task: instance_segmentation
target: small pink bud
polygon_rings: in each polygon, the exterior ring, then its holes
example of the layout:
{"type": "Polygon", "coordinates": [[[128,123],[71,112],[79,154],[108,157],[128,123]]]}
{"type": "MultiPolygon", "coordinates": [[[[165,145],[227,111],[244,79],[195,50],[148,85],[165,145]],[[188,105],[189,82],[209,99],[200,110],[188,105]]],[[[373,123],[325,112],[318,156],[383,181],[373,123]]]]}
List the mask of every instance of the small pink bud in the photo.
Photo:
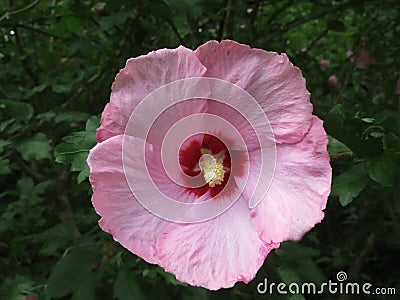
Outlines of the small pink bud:
{"type": "Polygon", "coordinates": [[[241,29],[245,29],[246,27],[246,25],[244,24],[242,24],[238,27],[241,29]]]}
{"type": "Polygon", "coordinates": [[[331,84],[333,86],[337,86],[339,82],[338,78],[334,75],[331,75],[328,79],[329,84],[331,84]]]}
{"type": "Polygon", "coordinates": [[[249,12],[249,14],[253,12],[253,8],[249,8],[245,11],[247,11],[248,14],[249,12]]]}
{"type": "Polygon", "coordinates": [[[330,60],[326,59],[323,59],[319,61],[319,66],[322,68],[320,69],[325,69],[329,67],[330,65],[330,60]]]}

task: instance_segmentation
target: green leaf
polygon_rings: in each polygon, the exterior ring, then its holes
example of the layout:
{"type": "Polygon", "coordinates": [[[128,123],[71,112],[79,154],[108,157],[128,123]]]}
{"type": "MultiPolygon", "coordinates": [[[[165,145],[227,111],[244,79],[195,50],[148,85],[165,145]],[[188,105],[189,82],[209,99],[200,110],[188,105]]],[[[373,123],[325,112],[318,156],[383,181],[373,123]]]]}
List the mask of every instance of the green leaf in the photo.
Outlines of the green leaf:
{"type": "Polygon", "coordinates": [[[50,121],[53,117],[54,119],[55,113],[53,111],[50,111],[36,115],[36,118],[43,121],[50,121]]]}
{"type": "Polygon", "coordinates": [[[82,171],[84,168],[84,163],[90,150],[96,143],[95,134],[91,132],[82,131],[84,132],[76,132],[63,138],[62,140],[63,142],[55,147],[54,154],[57,162],[66,164],[70,162],[72,171],[82,171]]]}
{"type": "Polygon", "coordinates": [[[100,121],[99,117],[95,116],[91,116],[87,121],[86,125],[85,130],[91,132],[95,132],[99,126],[100,125],[100,121]]]}
{"type": "Polygon", "coordinates": [[[43,194],[51,182],[51,180],[47,180],[39,183],[40,184],[35,185],[31,177],[23,176],[18,180],[17,184],[17,188],[19,196],[20,199],[25,200],[33,204],[36,203],[43,201],[43,198],[39,195],[43,194]]]}
{"type": "Polygon", "coordinates": [[[0,139],[0,153],[4,151],[6,147],[7,147],[12,144],[11,143],[11,142],[6,140],[0,139]]]}
{"type": "Polygon", "coordinates": [[[345,144],[334,138],[330,136],[328,136],[328,140],[329,142],[327,148],[328,151],[330,155],[332,155],[342,153],[346,153],[351,152],[351,149],[345,145],[345,144]]]}
{"type": "Polygon", "coordinates": [[[87,120],[89,116],[89,114],[84,112],[74,111],[69,111],[65,112],[62,112],[57,115],[55,119],[55,122],[58,123],[66,121],[71,122],[71,121],[75,121],[75,122],[87,120]]]}
{"type": "MultiPolygon", "coordinates": [[[[281,266],[277,268],[277,270],[282,280],[286,285],[287,286],[283,289],[288,292],[288,296],[289,295],[287,299],[294,300],[305,300],[305,299],[301,294],[302,290],[301,289],[301,285],[302,281],[298,275],[297,271],[296,270],[286,266],[281,266]],[[297,284],[295,285],[299,288],[299,294],[297,294],[291,295],[291,291],[289,291],[289,286],[295,282],[297,284]]],[[[297,292],[294,287],[296,286],[292,285],[292,291],[297,292]]]]}
{"type": "Polygon", "coordinates": [[[37,133],[37,134],[31,137],[20,139],[16,144],[16,149],[21,155],[24,160],[29,161],[32,159],[46,159],[51,158],[51,150],[50,141],[45,134],[41,133],[37,133]]]}
{"type": "Polygon", "coordinates": [[[359,157],[374,157],[378,155],[382,152],[382,143],[379,137],[381,131],[379,126],[370,126],[357,117],[352,117],[342,104],[336,104],[328,114],[325,119],[324,127],[326,128],[328,134],[340,141],[350,148],[359,157]]]}
{"type": "Polygon", "coordinates": [[[31,90],[33,94],[40,92],[41,92],[46,88],[46,84],[41,84],[35,87],[31,90]]]}
{"type": "Polygon", "coordinates": [[[376,115],[376,124],[378,124],[384,128],[386,133],[387,132],[391,132],[397,135],[400,131],[400,112],[398,111],[393,111],[383,110],[382,112],[378,112],[376,115]]]}
{"type": "Polygon", "coordinates": [[[67,295],[71,293],[75,293],[73,299],[86,299],[79,295],[84,294],[87,299],[94,299],[94,294],[93,287],[95,278],[93,278],[94,275],[92,271],[93,266],[100,260],[100,252],[98,247],[80,246],[78,245],[76,249],[69,252],[58,261],[55,266],[47,282],[47,286],[45,290],[45,294],[50,297],[59,298],[67,295]]]}
{"type": "Polygon", "coordinates": [[[288,285],[289,285],[292,283],[296,283],[300,285],[302,281],[301,280],[294,269],[285,266],[281,266],[277,268],[277,270],[283,281],[288,285]]]}
{"type": "Polygon", "coordinates": [[[332,186],[331,196],[339,196],[339,200],[342,206],[345,206],[351,203],[355,197],[357,197],[360,193],[365,187],[369,179],[368,174],[364,165],[365,164],[359,164],[352,167],[340,175],[334,178],[332,186]]]}
{"type": "Polygon", "coordinates": [[[8,159],[2,159],[4,160],[0,160],[0,175],[6,175],[11,173],[10,164],[10,160],[8,159]]]}
{"type": "Polygon", "coordinates": [[[132,18],[135,17],[135,13],[132,11],[126,10],[128,11],[122,10],[124,11],[117,12],[109,16],[101,18],[100,23],[101,27],[106,30],[114,26],[119,25],[125,22],[128,18],[132,18]]]}
{"type": "Polygon", "coordinates": [[[185,285],[185,284],[177,280],[175,276],[172,274],[167,272],[161,268],[159,267],[155,267],[151,268],[143,270],[143,274],[142,272],[143,277],[147,277],[153,279],[157,278],[161,276],[168,284],[177,285],[185,285]]]}
{"type": "Polygon", "coordinates": [[[12,278],[8,278],[6,284],[10,285],[12,289],[9,292],[7,299],[16,300],[24,300],[26,296],[33,287],[34,285],[34,281],[28,277],[19,275],[17,275],[12,278]]]}
{"type": "Polygon", "coordinates": [[[7,100],[0,100],[0,103],[4,105],[2,109],[9,117],[14,118],[20,120],[28,120],[32,118],[34,111],[33,107],[31,104],[19,101],[7,100]]]}
{"type": "Polygon", "coordinates": [[[80,172],[77,179],[78,184],[85,180],[89,175],[89,169],[86,162],[87,157],[90,150],[96,143],[96,135],[95,130],[98,126],[98,117],[90,117],[86,124],[86,131],[82,131],[73,133],[63,138],[61,143],[55,147],[54,154],[56,162],[66,164],[71,164],[71,171],[76,171],[80,172]]]}
{"type": "Polygon", "coordinates": [[[114,297],[120,300],[143,299],[147,299],[147,298],[144,292],[141,288],[137,277],[132,270],[125,267],[119,270],[114,286],[113,293],[114,297]]]}
{"type": "Polygon", "coordinates": [[[66,93],[67,93],[71,91],[72,87],[72,83],[70,82],[66,83],[56,83],[52,85],[52,90],[56,93],[61,93],[59,94],[66,93]]]}
{"type": "Polygon", "coordinates": [[[386,187],[390,187],[394,185],[399,174],[399,167],[395,160],[386,152],[372,162],[368,169],[368,173],[371,179],[377,182],[386,187]]]}
{"type": "Polygon", "coordinates": [[[384,149],[389,151],[399,156],[400,156],[400,137],[392,133],[391,133],[384,135],[383,141],[384,145],[384,149]]]}
{"type": "Polygon", "coordinates": [[[43,91],[44,91],[47,86],[48,85],[44,83],[42,84],[41,84],[35,87],[30,90],[26,91],[26,94],[24,95],[24,99],[27,99],[31,97],[37,93],[39,93],[43,91]]]}
{"type": "Polygon", "coordinates": [[[97,282],[97,275],[96,277],[94,273],[86,273],[83,279],[85,281],[80,283],[73,292],[73,296],[72,296],[71,300],[96,300],[95,293],[96,286],[97,282]]]}
{"type": "Polygon", "coordinates": [[[53,255],[60,249],[65,249],[69,244],[73,242],[73,234],[68,228],[65,224],[59,223],[39,234],[35,235],[35,239],[41,242],[43,246],[40,250],[40,252],[48,256],[53,255]]]}
{"type": "Polygon", "coordinates": [[[279,248],[275,250],[275,252],[280,258],[288,263],[292,263],[293,262],[297,264],[302,260],[306,258],[318,257],[319,253],[318,251],[312,248],[304,246],[298,243],[288,241],[284,243],[279,248]]]}
{"type": "Polygon", "coordinates": [[[296,276],[302,280],[307,282],[311,280],[316,283],[322,283],[326,279],[322,271],[315,262],[314,259],[320,256],[320,252],[314,248],[309,247],[302,245],[298,243],[287,241],[289,242],[282,243],[281,247],[274,252],[278,255],[282,262],[281,266],[292,270],[296,272],[296,276]]]}
{"type": "Polygon", "coordinates": [[[82,26],[83,20],[80,19],[76,17],[72,17],[66,16],[68,17],[64,17],[60,18],[53,28],[49,29],[48,32],[61,37],[68,37],[72,35],[73,34],[81,35],[82,31],[82,26]]]}
{"type": "Polygon", "coordinates": [[[15,120],[13,119],[9,119],[7,120],[6,120],[0,123],[0,132],[3,132],[5,129],[13,124],[15,120]]]}
{"type": "Polygon", "coordinates": [[[366,123],[371,124],[375,122],[375,119],[374,118],[366,117],[365,118],[361,118],[362,121],[366,123]]]}

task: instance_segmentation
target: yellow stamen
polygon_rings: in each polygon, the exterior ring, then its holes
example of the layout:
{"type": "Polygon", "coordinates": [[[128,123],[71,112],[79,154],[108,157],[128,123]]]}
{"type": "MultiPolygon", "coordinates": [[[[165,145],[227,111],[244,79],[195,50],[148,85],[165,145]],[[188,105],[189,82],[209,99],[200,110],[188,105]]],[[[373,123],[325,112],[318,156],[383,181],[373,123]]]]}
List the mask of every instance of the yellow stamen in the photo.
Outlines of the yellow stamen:
{"type": "Polygon", "coordinates": [[[209,185],[211,187],[215,187],[215,185],[221,185],[224,180],[224,170],[223,163],[222,165],[223,159],[221,158],[215,158],[213,155],[209,154],[203,154],[200,159],[199,162],[199,166],[202,171],[203,171],[205,180],[209,185]]]}

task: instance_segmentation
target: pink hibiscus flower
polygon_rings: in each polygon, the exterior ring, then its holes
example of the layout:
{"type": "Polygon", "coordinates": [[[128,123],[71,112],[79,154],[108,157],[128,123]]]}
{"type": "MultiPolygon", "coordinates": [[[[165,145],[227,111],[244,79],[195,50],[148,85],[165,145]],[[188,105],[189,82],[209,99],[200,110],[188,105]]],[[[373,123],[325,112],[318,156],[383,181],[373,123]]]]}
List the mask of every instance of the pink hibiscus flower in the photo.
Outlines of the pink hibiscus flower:
{"type": "Polygon", "coordinates": [[[92,203],[100,217],[99,226],[126,248],[150,263],[159,265],[176,276],[180,281],[214,290],[231,287],[239,280],[246,283],[254,278],[269,252],[287,240],[298,240],[324,217],[323,211],[330,191],[331,169],[326,149],[327,139],[321,120],[312,115],[310,96],[300,71],[290,63],[286,55],[252,48],[233,41],[210,41],[193,51],[181,46],[176,49],[163,49],[129,60],[116,77],[109,102],[105,108],[97,135],[98,144],[90,151],[88,161],[93,192],[92,203]],[[189,209],[175,215],[175,205],[189,204],[189,209]],[[172,99],[190,94],[193,89],[197,94],[179,103],[172,99]],[[165,172],[169,167],[181,170],[177,183],[173,177],[177,174],[165,172]],[[210,217],[206,214],[219,209],[221,205],[229,204],[210,217]],[[165,198],[176,200],[165,206],[161,200],[165,198]],[[204,211],[198,208],[205,203],[210,206],[204,211]],[[195,178],[198,184],[184,185],[195,178]],[[199,134],[186,135],[192,128],[199,134]],[[153,97],[152,104],[145,106],[149,97],[153,97]],[[185,222],[185,217],[197,219],[192,222],[185,222]],[[164,109],[165,102],[174,104],[164,109]],[[216,101],[216,94],[224,100],[216,101]],[[254,196],[261,198],[253,203],[254,196]],[[204,212],[204,217],[195,218],[204,212]],[[157,109],[163,110],[158,116],[157,109]],[[177,89],[175,83],[182,84],[177,89]]]}

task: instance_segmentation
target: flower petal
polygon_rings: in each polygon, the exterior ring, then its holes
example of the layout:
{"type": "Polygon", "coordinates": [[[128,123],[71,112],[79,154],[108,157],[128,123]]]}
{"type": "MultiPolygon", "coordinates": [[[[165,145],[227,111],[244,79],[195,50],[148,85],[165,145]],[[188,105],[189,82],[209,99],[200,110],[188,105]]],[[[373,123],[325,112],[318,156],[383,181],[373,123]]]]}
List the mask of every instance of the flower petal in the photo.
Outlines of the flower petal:
{"type": "Polygon", "coordinates": [[[277,162],[273,181],[265,199],[252,212],[253,221],[263,241],[278,243],[288,239],[293,240],[298,240],[316,224],[320,222],[324,216],[322,211],[325,207],[330,190],[331,180],[331,168],[329,162],[329,156],[326,150],[327,138],[321,120],[314,116],[312,120],[312,125],[309,131],[302,141],[294,145],[277,145],[277,162]]]}
{"type": "MultiPolygon", "coordinates": [[[[269,52],[259,49],[253,49],[246,45],[227,40],[221,42],[211,41],[199,47],[195,52],[207,70],[204,76],[209,77],[214,77],[228,81],[244,89],[254,97],[264,110],[271,124],[277,143],[295,143],[301,140],[308,130],[311,123],[312,106],[310,102],[310,94],[307,90],[305,82],[300,70],[291,63],[286,55],[273,52],[269,52]]],[[[214,109],[211,105],[210,112],[214,109]]]]}
{"type": "Polygon", "coordinates": [[[106,106],[102,114],[101,125],[97,132],[97,140],[100,142],[116,135],[123,134],[128,120],[136,106],[149,94],[158,88],[168,83],[181,79],[193,77],[199,77],[203,75],[206,69],[200,62],[192,50],[181,46],[176,49],[161,49],[136,58],[129,59],[124,67],[116,77],[112,87],[112,92],[110,97],[110,101],[106,106]]]}
{"type": "Polygon", "coordinates": [[[270,251],[280,244],[266,244],[261,241],[251,223],[248,207],[243,199],[239,199],[229,210],[215,218],[205,222],[193,224],[179,225],[175,224],[165,229],[164,234],[158,245],[160,264],[165,270],[174,274],[178,280],[197,286],[201,286],[213,290],[231,287],[237,282],[241,281],[246,283],[253,279],[270,251]]]}
{"type": "Polygon", "coordinates": [[[135,254],[140,256],[150,263],[158,263],[156,245],[156,241],[165,227],[171,223],[152,214],[139,203],[134,197],[129,187],[125,177],[122,160],[122,149],[123,135],[118,135],[98,144],[91,150],[88,159],[88,164],[91,170],[90,179],[93,189],[92,203],[97,213],[102,217],[99,224],[103,231],[110,233],[117,242],[135,254]]]}
{"type": "MultiPolygon", "coordinates": [[[[255,114],[252,116],[254,120],[249,120],[245,117],[238,111],[230,107],[223,103],[215,101],[209,101],[208,106],[208,113],[217,115],[224,118],[226,120],[239,132],[243,139],[245,143],[248,152],[260,148],[260,143],[257,136],[253,126],[257,125],[262,128],[266,124],[262,124],[259,116],[255,114]],[[258,124],[252,124],[256,122],[258,124]]],[[[269,135],[273,138],[272,134],[269,135]]]]}

